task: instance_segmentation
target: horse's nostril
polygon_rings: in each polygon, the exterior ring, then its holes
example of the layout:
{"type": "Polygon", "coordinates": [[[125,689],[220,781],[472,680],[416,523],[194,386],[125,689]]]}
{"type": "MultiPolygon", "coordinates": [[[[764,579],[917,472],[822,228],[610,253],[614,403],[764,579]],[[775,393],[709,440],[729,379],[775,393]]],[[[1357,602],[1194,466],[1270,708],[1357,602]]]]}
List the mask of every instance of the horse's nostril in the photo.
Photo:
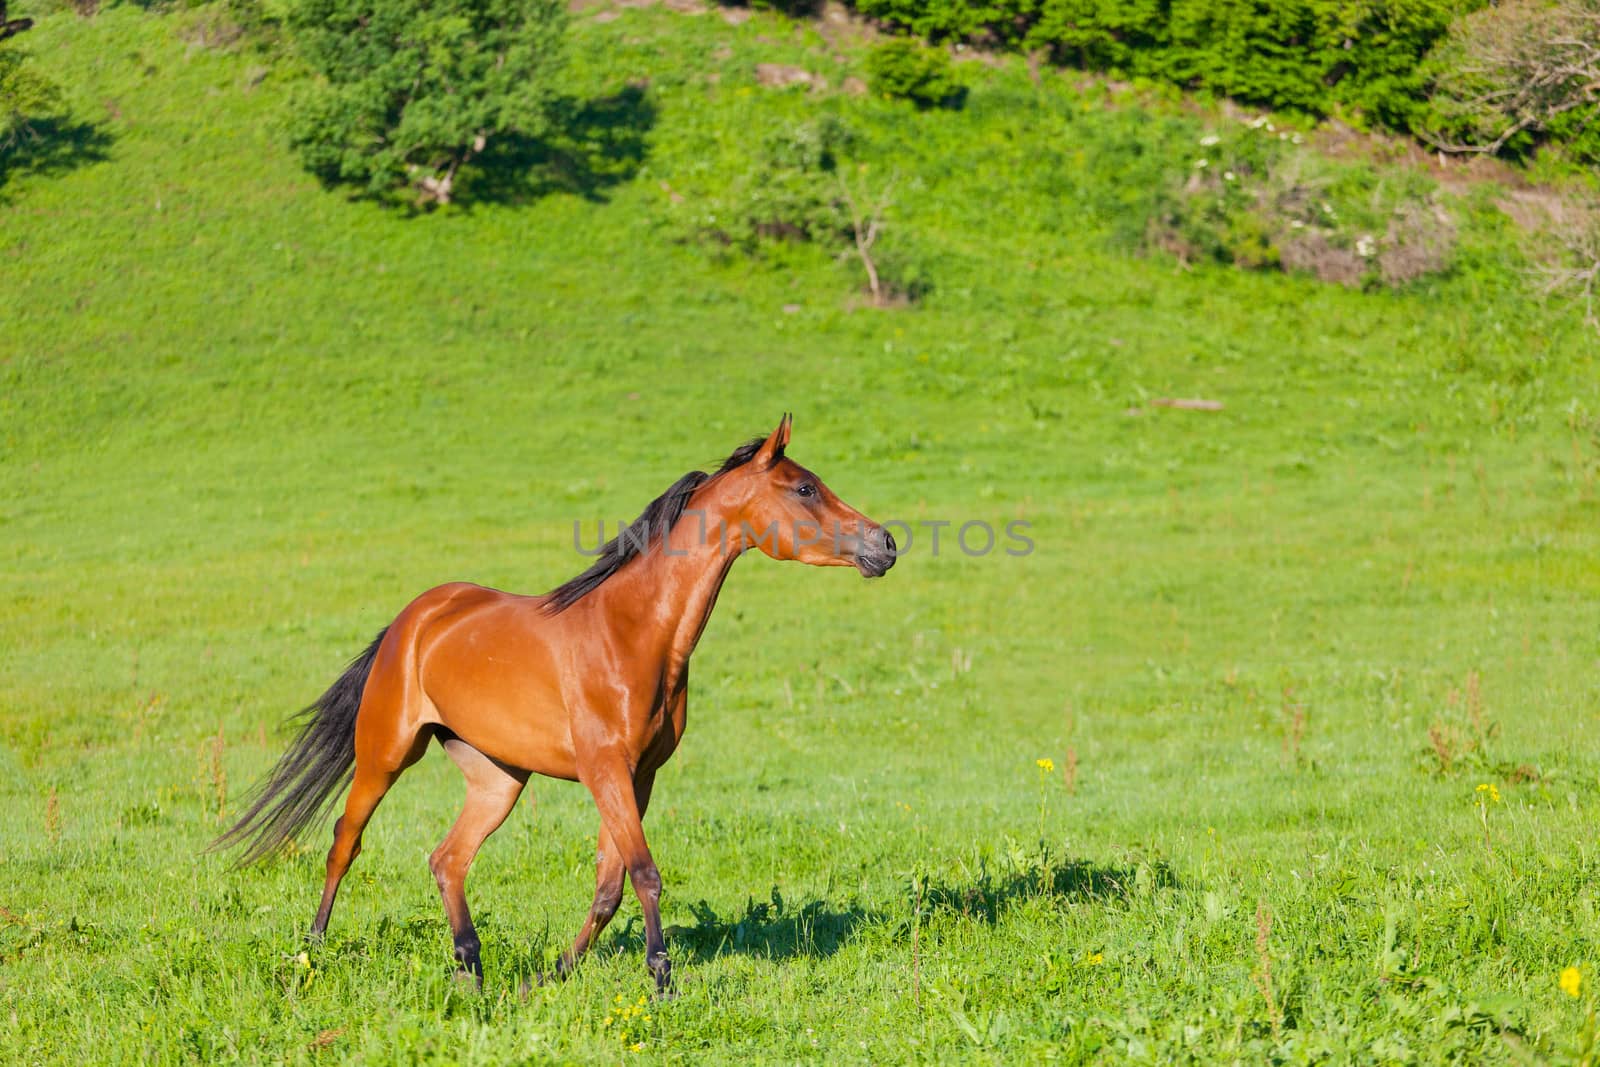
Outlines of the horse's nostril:
{"type": "Polygon", "coordinates": [[[896,543],[891,533],[887,529],[879,528],[882,535],[885,550],[892,555],[896,552],[897,548],[896,543]]]}

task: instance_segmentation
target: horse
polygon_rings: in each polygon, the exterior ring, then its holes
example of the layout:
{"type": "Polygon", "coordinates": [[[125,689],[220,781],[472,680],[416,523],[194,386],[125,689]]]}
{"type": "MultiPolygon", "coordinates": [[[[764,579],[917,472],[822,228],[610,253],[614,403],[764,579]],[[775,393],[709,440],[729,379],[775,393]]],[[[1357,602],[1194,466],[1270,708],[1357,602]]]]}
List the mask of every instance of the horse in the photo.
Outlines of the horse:
{"type": "Polygon", "coordinates": [[[467,780],[465,806],[429,860],[451,929],[458,976],[482,985],[481,947],[464,894],[464,881],[479,848],[510,814],[531,774],[583,783],[600,813],[595,892],[585,923],[557,965],[557,977],[568,975],[618,910],[626,874],[644,911],[647,968],[661,997],[671,991],[671,969],[660,921],[661,878],[642,829],[656,773],[678,747],[686,727],[689,663],[734,560],[753,547],[772,558],[822,566],[853,566],[867,578],[882,576],[896,561],[896,544],[888,531],[837,497],[816,475],[786,456],[793,421],[786,413],[774,431],[740,445],[712,474],[694,470],[680,478],[602,548],[590,568],[548,593],[529,597],[458,581],[428,590],[407,605],[323,695],[297,715],[298,734],[256,790],[246,811],[211,847],[244,847],[239,866],[259,862],[302,834],[348,784],[343,813],[334,824],[321,900],[309,933],[314,941],[324,935],[341,881],[360,852],[363,833],[380,802],[402,774],[437,740],[467,780]]]}

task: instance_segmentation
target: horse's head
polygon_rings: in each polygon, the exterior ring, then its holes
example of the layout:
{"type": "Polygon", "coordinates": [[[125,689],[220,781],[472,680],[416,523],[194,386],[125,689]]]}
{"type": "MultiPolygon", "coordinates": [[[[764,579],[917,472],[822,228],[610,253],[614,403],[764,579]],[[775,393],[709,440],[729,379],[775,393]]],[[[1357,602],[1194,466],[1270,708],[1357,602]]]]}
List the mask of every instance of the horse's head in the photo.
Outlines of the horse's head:
{"type": "Polygon", "coordinates": [[[729,533],[737,536],[740,550],[757,547],[776,560],[796,560],[817,566],[855,566],[865,577],[881,577],[896,561],[896,544],[888,531],[837,497],[816,475],[784,455],[790,438],[791,418],[787,414],[749,459],[724,473],[733,512],[728,518],[729,533]]]}

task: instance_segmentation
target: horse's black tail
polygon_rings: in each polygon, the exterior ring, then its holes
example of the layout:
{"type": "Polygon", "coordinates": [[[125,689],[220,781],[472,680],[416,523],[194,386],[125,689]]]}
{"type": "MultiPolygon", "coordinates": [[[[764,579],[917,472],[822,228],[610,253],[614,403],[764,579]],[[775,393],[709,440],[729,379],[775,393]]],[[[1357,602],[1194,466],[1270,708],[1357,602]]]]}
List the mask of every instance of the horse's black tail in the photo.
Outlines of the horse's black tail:
{"type": "Polygon", "coordinates": [[[299,732],[270,775],[255,787],[249,808],[232,827],[212,842],[207,851],[244,844],[246,848],[236,863],[239,867],[254,863],[271,854],[285,842],[296,837],[324,811],[329,801],[351,781],[355,756],[355,724],[365,685],[379,647],[387,632],[387,627],[319,699],[306,708],[292,720],[299,724],[299,732]]]}

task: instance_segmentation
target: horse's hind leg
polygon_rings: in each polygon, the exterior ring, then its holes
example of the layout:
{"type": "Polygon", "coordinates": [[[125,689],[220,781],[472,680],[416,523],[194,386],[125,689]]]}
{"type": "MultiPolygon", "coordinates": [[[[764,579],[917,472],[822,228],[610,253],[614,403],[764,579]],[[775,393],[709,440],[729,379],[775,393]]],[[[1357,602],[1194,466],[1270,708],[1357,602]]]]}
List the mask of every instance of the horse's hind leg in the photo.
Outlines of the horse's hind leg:
{"type": "Polygon", "coordinates": [[[429,866],[438,884],[453,937],[455,955],[462,975],[470,975],[481,986],[483,976],[479,943],[465,896],[464,885],[469,867],[484,841],[500,826],[515,805],[530,773],[500,763],[452,735],[441,742],[466,779],[468,791],[463,809],[443,841],[430,856],[429,866]]]}
{"type": "Polygon", "coordinates": [[[590,910],[574,943],[557,963],[557,976],[564,978],[572,971],[593,942],[607,926],[620,905],[623,894],[626,873],[619,851],[611,841],[607,832],[603,826],[599,833],[596,867],[596,887],[590,910]]]}
{"type": "Polygon", "coordinates": [[[325,932],[340,883],[360,850],[360,840],[365,827],[382,798],[398,777],[398,773],[363,773],[358,769],[348,795],[344,812],[334,825],[334,840],[327,857],[325,884],[320,904],[310,931],[312,938],[320,938],[325,932]]]}
{"type": "Polygon", "coordinates": [[[432,730],[426,730],[414,737],[398,759],[361,758],[359,745],[356,765],[344,812],[334,825],[334,840],[327,857],[325,884],[320,904],[310,932],[312,938],[320,938],[325,932],[340,883],[361,849],[362,834],[381,800],[401,774],[425,752],[432,730]]]}

